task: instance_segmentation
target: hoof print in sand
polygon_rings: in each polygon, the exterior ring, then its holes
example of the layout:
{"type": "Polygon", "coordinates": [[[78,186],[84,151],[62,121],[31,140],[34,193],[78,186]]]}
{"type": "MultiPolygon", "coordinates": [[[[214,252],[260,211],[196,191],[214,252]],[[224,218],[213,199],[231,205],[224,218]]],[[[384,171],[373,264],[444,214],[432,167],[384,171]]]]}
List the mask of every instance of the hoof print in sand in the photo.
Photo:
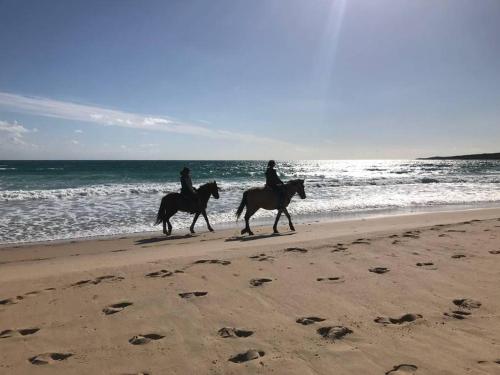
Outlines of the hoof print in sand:
{"type": "Polygon", "coordinates": [[[311,316],[312,317],[302,317],[297,319],[296,322],[303,325],[310,325],[319,322],[325,321],[325,319],[323,318],[311,316]]]}
{"type": "Polygon", "coordinates": [[[384,267],[374,267],[369,269],[369,272],[380,274],[382,274],[386,273],[390,271],[388,268],[384,267]]]}
{"type": "Polygon", "coordinates": [[[412,322],[423,317],[419,314],[405,314],[399,318],[383,317],[377,317],[377,318],[373,320],[377,323],[384,324],[384,325],[391,324],[400,324],[412,322]]]}
{"type": "Polygon", "coordinates": [[[105,315],[109,315],[117,313],[121,311],[127,307],[131,305],[133,305],[133,303],[129,302],[121,302],[119,303],[113,304],[106,307],[102,310],[105,315]]]}
{"type": "Polygon", "coordinates": [[[344,282],[345,281],[344,277],[340,276],[338,277],[325,277],[317,278],[316,281],[323,282],[340,283],[344,282]]]}
{"type": "Polygon", "coordinates": [[[467,256],[463,254],[456,254],[451,256],[452,259],[457,259],[464,258],[467,256]]]}
{"type": "Polygon", "coordinates": [[[251,279],[250,282],[249,282],[251,286],[256,287],[261,286],[265,283],[272,282],[272,279],[266,278],[254,278],[256,279],[251,279]]]}
{"type": "Polygon", "coordinates": [[[133,345],[143,345],[148,343],[152,341],[159,340],[165,337],[165,336],[153,333],[153,334],[138,335],[133,337],[129,339],[129,343],[133,345]]]}
{"type": "Polygon", "coordinates": [[[283,250],[286,252],[292,252],[303,253],[307,253],[308,251],[307,249],[298,247],[290,247],[283,250]]]}
{"type": "Polygon", "coordinates": [[[24,336],[31,335],[39,331],[41,329],[37,328],[29,328],[25,329],[11,330],[10,329],[0,332],[0,338],[7,338],[15,336],[24,336]]]}
{"type": "Polygon", "coordinates": [[[268,256],[264,253],[262,253],[258,255],[250,256],[249,259],[250,259],[258,261],[273,261],[274,259],[274,257],[272,256],[268,256]]]}
{"type": "Polygon", "coordinates": [[[457,299],[453,300],[453,303],[457,306],[468,309],[474,309],[479,308],[482,304],[482,303],[476,300],[466,298],[464,299],[457,299]]]}
{"type": "Polygon", "coordinates": [[[154,272],[149,273],[144,276],[148,277],[155,278],[159,277],[162,278],[168,277],[173,275],[173,272],[163,269],[162,270],[154,272]]]}
{"type": "Polygon", "coordinates": [[[418,262],[420,263],[416,263],[416,266],[421,267],[432,266],[435,264],[431,262],[418,262]]]}
{"type": "Polygon", "coordinates": [[[418,367],[414,365],[408,364],[401,364],[400,365],[396,365],[393,369],[385,373],[385,375],[398,375],[413,374],[417,371],[418,367]]]}
{"type": "Polygon", "coordinates": [[[323,337],[323,338],[328,339],[334,341],[339,340],[343,338],[348,335],[353,333],[353,331],[347,327],[341,326],[328,326],[326,327],[322,327],[317,330],[317,333],[323,337]]]}
{"type": "Polygon", "coordinates": [[[467,315],[468,316],[472,314],[469,312],[458,310],[456,310],[449,313],[447,312],[444,313],[444,315],[455,319],[460,320],[466,319],[467,315]]]}
{"type": "Polygon", "coordinates": [[[34,365],[45,365],[47,364],[65,360],[73,355],[72,353],[45,353],[29,358],[29,362],[34,365]]]}
{"type": "Polygon", "coordinates": [[[190,292],[180,293],[178,294],[181,298],[186,299],[192,298],[195,297],[199,297],[204,296],[208,294],[208,292],[201,292],[197,291],[195,292],[190,292]]]}
{"type": "Polygon", "coordinates": [[[227,338],[243,337],[247,337],[251,336],[254,332],[252,331],[239,329],[231,327],[224,327],[220,329],[219,328],[218,334],[220,337],[227,338]]]}
{"type": "Polygon", "coordinates": [[[489,251],[490,254],[494,254],[495,255],[500,254],[500,250],[493,250],[489,251]]]}
{"type": "Polygon", "coordinates": [[[231,264],[231,262],[226,260],[212,259],[203,259],[201,260],[196,261],[192,264],[206,264],[204,263],[213,264],[227,265],[231,264]]]}
{"type": "Polygon", "coordinates": [[[240,353],[228,359],[232,362],[235,363],[241,363],[257,359],[264,356],[266,352],[251,349],[243,353],[240,353]]]}

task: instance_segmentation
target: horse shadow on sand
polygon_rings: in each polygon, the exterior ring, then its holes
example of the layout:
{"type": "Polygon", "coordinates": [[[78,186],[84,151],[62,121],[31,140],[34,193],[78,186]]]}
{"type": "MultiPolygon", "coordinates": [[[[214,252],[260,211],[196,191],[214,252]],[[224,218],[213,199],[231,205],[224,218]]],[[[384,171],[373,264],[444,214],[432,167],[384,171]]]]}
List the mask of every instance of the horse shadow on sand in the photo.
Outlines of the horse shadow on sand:
{"type": "Polygon", "coordinates": [[[251,236],[234,236],[226,239],[225,242],[231,242],[238,241],[243,242],[256,240],[269,238],[278,237],[288,236],[296,234],[296,232],[288,232],[286,233],[277,233],[263,234],[259,234],[251,236]]]}
{"type": "Polygon", "coordinates": [[[135,241],[135,245],[142,245],[160,242],[167,241],[182,239],[184,239],[196,237],[197,236],[189,233],[184,235],[158,236],[149,238],[145,238],[141,239],[135,241]]]}

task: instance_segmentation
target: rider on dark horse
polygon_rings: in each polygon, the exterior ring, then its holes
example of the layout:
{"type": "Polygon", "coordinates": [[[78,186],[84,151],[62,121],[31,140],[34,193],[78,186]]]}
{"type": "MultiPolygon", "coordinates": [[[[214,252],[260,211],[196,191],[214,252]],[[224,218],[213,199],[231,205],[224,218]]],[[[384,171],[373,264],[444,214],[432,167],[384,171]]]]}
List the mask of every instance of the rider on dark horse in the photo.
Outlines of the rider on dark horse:
{"type": "Polygon", "coordinates": [[[285,196],[285,185],[278,176],[276,171],[274,168],[276,164],[274,160],[270,160],[268,163],[267,169],[265,173],[266,177],[266,187],[270,188],[277,194],[278,198],[278,208],[283,208],[284,204],[285,196]]]}
{"type": "Polygon", "coordinates": [[[190,168],[184,167],[180,173],[181,177],[180,176],[181,186],[181,194],[184,198],[193,212],[199,211],[200,202],[199,204],[199,198],[197,194],[196,190],[193,186],[190,174],[190,168]]]}

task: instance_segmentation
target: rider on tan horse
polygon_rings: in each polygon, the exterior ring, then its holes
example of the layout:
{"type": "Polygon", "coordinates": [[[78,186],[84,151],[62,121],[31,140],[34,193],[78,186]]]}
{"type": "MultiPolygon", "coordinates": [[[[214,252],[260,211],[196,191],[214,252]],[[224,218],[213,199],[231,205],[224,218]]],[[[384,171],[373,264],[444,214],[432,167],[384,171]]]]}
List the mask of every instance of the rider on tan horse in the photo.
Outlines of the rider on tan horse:
{"type": "Polygon", "coordinates": [[[305,199],[306,195],[304,189],[304,179],[291,180],[284,184],[279,178],[274,168],[275,164],[271,159],[268,164],[268,168],[266,172],[266,186],[250,188],[243,193],[243,197],[236,213],[238,219],[246,208],[245,217],[245,228],[241,230],[241,234],[247,233],[253,235],[249,225],[249,219],[260,209],[273,210],[277,209],[278,211],[273,227],[274,233],[278,233],[277,226],[281,214],[284,213],[288,220],[289,224],[290,230],[295,230],[289,213],[287,207],[295,194],[299,195],[301,199],[305,199]]]}

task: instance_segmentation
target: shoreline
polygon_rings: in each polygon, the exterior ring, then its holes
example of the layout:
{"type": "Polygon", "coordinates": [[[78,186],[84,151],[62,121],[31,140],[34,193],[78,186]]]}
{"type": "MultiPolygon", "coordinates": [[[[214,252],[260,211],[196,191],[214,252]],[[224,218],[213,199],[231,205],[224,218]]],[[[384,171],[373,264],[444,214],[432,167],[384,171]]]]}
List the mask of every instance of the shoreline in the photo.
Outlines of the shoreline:
{"type": "MultiPolygon", "coordinates": [[[[451,205],[431,207],[433,206],[392,209],[386,209],[355,212],[345,212],[339,213],[337,217],[332,214],[308,215],[299,216],[295,219],[292,214],[292,220],[296,226],[307,225],[318,223],[325,224],[359,220],[376,219],[401,216],[422,215],[436,213],[445,213],[462,212],[500,209],[500,203],[487,203],[482,204],[468,205],[451,205]]],[[[0,250],[7,248],[21,248],[39,245],[62,244],[74,242],[106,240],[114,240],[122,238],[133,238],[151,235],[162,235],[161,225],[155,226],[161,229],[148,231],[126,233],[96,235],[83,237],[77,237],[48,240],[0,243],[0,250]]],[[[244,225],[244,221],[241,217],[237,222],[213,224],[216,231],[228,231],[240,228],[244,225]]],[[[250,223],[253,228],[259,228],[272,227],[274,220],[255,218],[250,223]]],[[[195,226],[196,234],[202,233],[207,231],[203,218],[199,218],[197,225],[195,226]]],[[[189,234],[189,227],[174,228],[173,235],[189,234]]],[[[283,226],[285,222],[284,216],[282,216],[279,225],[283,226]]]]}

